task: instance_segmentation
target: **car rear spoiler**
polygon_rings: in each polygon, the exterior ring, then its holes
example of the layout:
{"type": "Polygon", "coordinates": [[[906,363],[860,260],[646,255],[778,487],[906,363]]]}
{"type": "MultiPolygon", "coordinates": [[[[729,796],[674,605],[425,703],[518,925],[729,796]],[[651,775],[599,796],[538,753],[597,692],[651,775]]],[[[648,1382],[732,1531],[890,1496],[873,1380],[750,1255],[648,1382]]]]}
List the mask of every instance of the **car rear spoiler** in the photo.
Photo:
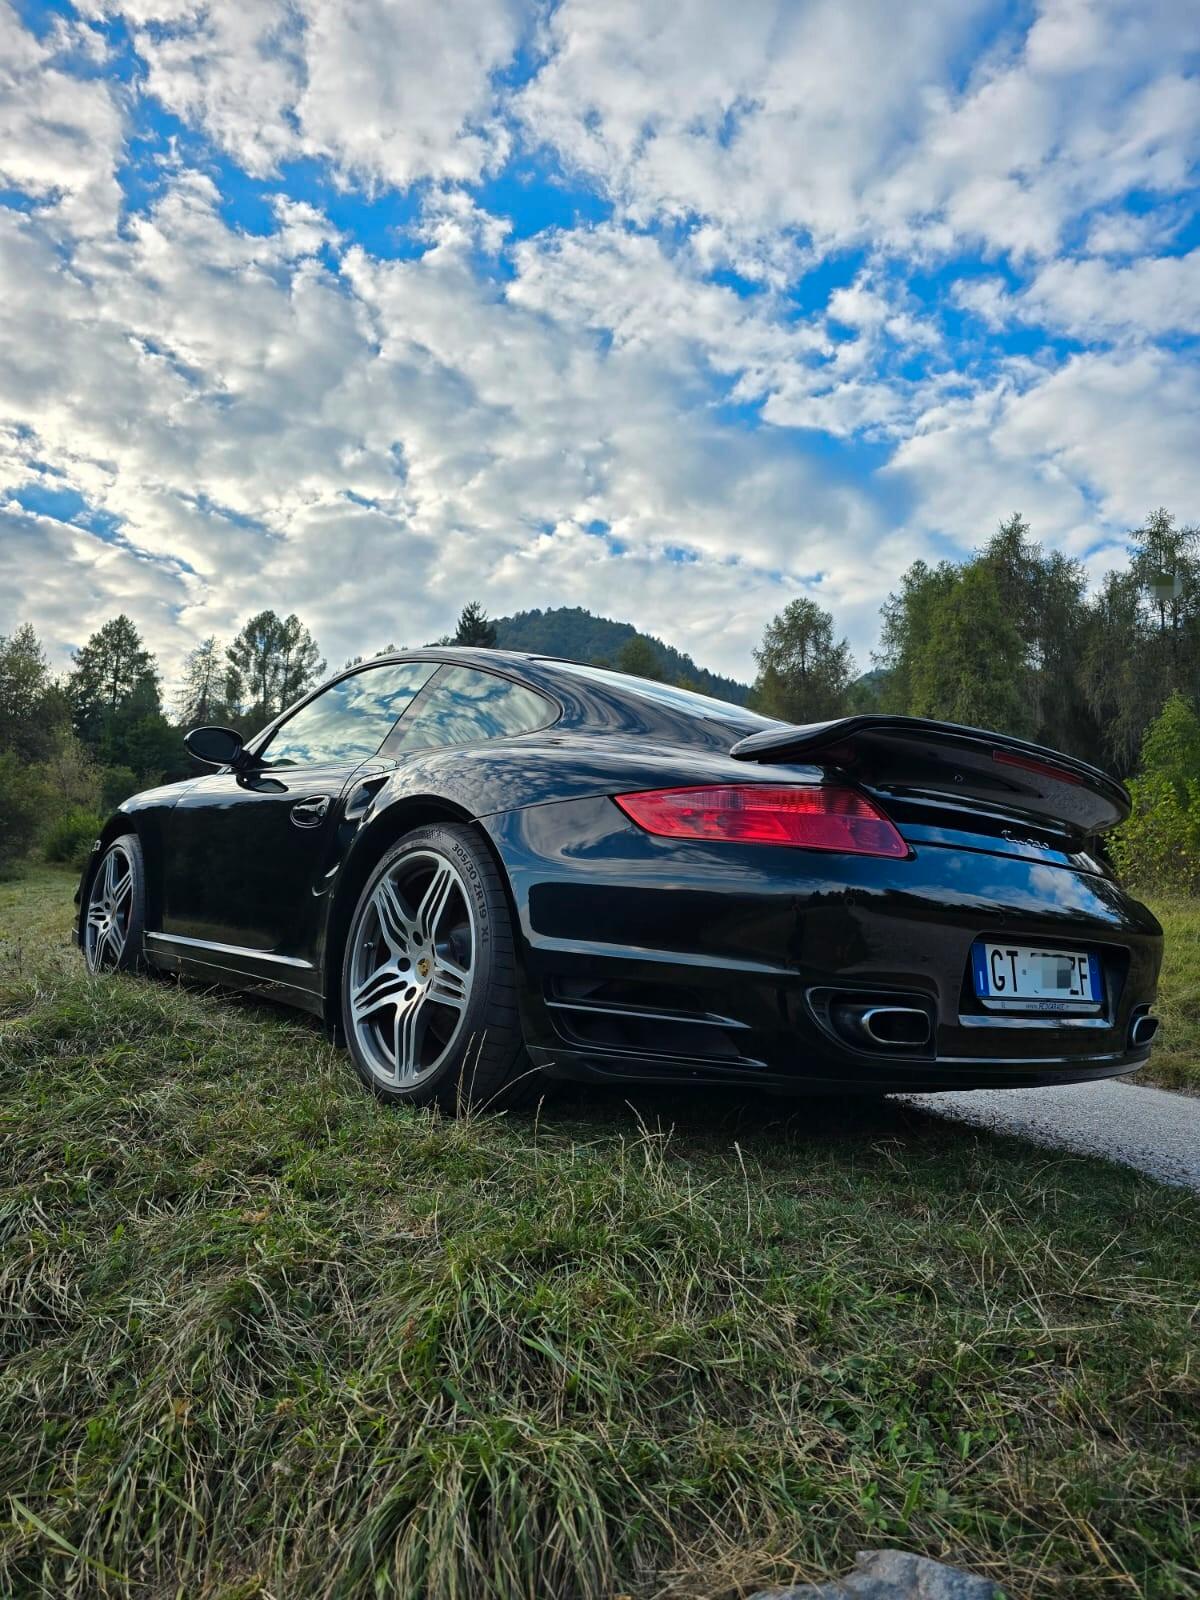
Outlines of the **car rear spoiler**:
{"type": "Polygon", "coordinates": [[[1123,785],[1096,767],[1041,746],[984,730],[921,718],[879,714],[863,714],[821,723],[773,728],[745,737],[732,746],[730,755],[742,761],[789,763],[800,762],[838,767],[852,780],[877,788],[895,787],[1016,810],[1088,834],[1101,832],[1123,821],[1130,814],[1131,799],[1123,785]]]}

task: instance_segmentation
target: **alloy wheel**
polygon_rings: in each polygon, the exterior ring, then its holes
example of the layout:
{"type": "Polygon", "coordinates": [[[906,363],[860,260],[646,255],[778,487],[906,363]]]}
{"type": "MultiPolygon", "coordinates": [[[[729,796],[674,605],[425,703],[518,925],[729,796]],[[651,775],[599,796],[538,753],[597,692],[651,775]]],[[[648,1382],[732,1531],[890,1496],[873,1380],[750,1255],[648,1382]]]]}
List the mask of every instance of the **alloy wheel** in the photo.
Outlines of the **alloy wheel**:
{"type": "Polygon", "coordinates": [[[419,850],[401,858],[379,880],[358,920],[350,969],[348,1021],[363,1056],[379,1083],[391,1088],[415,1085],[434,1074],[457,1042],[472,989],[475,950],[467,887],[457,868],[446,857],[433,850],[419,850]]]}
{"type": "Polygon", "coordinates": [[[134,865],[127,848],[118,841],[107,852],[95,876],[90,892],[85,927],[85,953],[88,967],[94,972],[117,967],[120,963],[127,944],[134,903],[134,865]]]}

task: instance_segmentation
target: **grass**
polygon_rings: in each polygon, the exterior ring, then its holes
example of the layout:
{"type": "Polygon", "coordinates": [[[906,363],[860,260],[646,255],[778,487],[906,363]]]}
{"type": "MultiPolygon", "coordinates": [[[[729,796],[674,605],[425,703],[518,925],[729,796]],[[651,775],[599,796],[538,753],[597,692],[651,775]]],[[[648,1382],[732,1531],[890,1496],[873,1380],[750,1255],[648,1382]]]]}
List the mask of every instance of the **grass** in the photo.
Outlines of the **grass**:
{"type": "Polygon", "coordinates": [[[1164,1022],[1149,1065],[1137,1080],[1200,1095],[1200,899],[1182,897],[1150,899],[1150,904],[1163,927],[1165,936],[1164,958],[1157,1010],[1164,1022]]]}
{"type": "Polygon", "coordinates": [[[65,942],[69,878],[46,868],[0,890],[0,1492],[12,1509],[0,1539],[0,1594],[296,1600],[319,1597],[731,1597],[768,1582],[845,1571],[858,1548],[895,1544],[985,1572],[1010,1596],[1200,1597],[1200,1202],[1122,1170],[995,1139],[894,1106],[867,1112],[677,1095],[559,1094],[536,1112],[455,1121],[379,1108],[306,1020],[163,981],[87,978],[65,942]]]}

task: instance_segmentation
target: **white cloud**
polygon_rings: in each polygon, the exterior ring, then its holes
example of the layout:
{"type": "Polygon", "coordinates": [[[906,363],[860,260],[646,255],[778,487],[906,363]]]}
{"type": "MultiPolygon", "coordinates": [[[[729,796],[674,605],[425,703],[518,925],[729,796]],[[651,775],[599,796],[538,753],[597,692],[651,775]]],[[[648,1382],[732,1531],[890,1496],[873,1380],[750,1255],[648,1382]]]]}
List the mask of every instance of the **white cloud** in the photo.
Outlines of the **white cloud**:
{"type": "Polygon", "coordinates": [[[131,0],[123,7],[141,63],[132,85],[92,72],[108,48],[106,28],[59,24],[39,42],[0,1],[0,174],[31,199],[32,215],[0,206],[0,632],[29,615],[60,653],[118,608],[132,611],[170,671],[193,642],[265,605],[301,612],[330,659],[441,634],[471,595],[494,611],[577,602],[657,632],[710,665],[745,676],[765,618],[800,591],[831,607],[866,665],[880,601],[912,558],[967,550],[1018,506],[1049,544],[1120,560],[1120,533],[1160,501],[1196,516],[1200,384],[1188,357],[1154,341],[1197,330],[1196,256],[1151,257],[1183,215],[1178,204],[1152,227],[1122,220],[1121,195],[1178,183],[1197,140],[1196,84],[1178,71],[1196,16],[1169,4],[1047,0],[1031,27],[998,26],[991,4],[943,0],[898,14],[881,0],[750,0],[735,11],[715,0],[565,0],[544,17],[533,75],[514,93],[501,80],[532,24],[517,0],[450,0],[440,6],[131,0]],[[169,159],[153,206],[121,215],[117,172],[149,94],[263,179],[304,155],[375,194],[427,178],[407,253],[385,260],[311,204],[280,192],[267,234],[232,226],[213,175],[169,159]],[[469,185],[530,138],[617,201],[612,220],[520,237],[469,185]],[[1113,348],[1016,358],[994,336],[1022,323],[1113,348]],[[83,497],[94,533],[24,511],[15,497],[66,489],[83,497]],[[918,299],[907,275],[941,265],[944,251],[971,255],[970,276],[918,299]],[[957,346],[947,336],[941,293],[981,318],[957,346]],[[860,252],[820,295],[808,287],[844,246],[860,252]],[[1088,240],[1087,255],[1060,256],[1062,239],[1088,240]]]}
{"type": "Polygon", "coordinates": [[[552,14],[544,39],[549,60],[516,102],[531,137],[552,146],[567,162],[604,185],[638,220],[694,214],[717,220],[727,236],[769,236],[783,228],[802,228],[827,241],[860,237],[874,208],[872,192],[911,146],[926,116],[925,103],[988,8],[958,0],[939,0],[907,11],[899,28],[894,8],[881,0],[847,6],[836,0],[753,0],[734,9],[718,0],[698,0],[682,9],[670,0],[565,0],[552,14]]]}
{"type": "MultiPolygon", "coordinates": [[[[156,608],[145,619],[149,639],[170,665],[204,632],[228,632],[250,609],[269,604],[301,610],[333,661],[392,638],[418,642],[443,630],[469,594],[484,593],[492,611],[577,599],[703,645],[706,662],[743,672],[764,615],[817,575],[833,597],[881,527],[871,497],[775,435],[724,428],[711,412],[710,370],[786,360],[808,344],[743,314],[737,298],[661,261],[634,273],[616,241],[597,239],[594,274],[578,259],[567,276],[595,290],[567,304],[560,242],[517,256],[521,271],[507,296],[475,276],[471,250],[494,224],[448,195],[435,196],[422,257],[384,262],[339,241],[309,208],[280,207],[278,231],[266,237],[236,233],[220,217],[209,180],[183,172],[150,213],[132,217],[120,238],[78,245],[66,270],[42,230],[12,213],[0,214],[0,411],[23,419],[10,482],[26,481],[34,458],[53,462],[92,507],[119,521],[122,558],[87,569],[97,611],[125,606],[129,552],[137,552],[175,599],[179,617],[156,608]],[[662,619],[681,578],[677,550],[688,550],[687,592],[746,596],[714,639],[704,610],[662,619]],[[653,288],[663,341],[629,320],[621,337],[597,339],[590,304],[618,324],[640,285],[653,288]],[[546,529],[581,529],[599,518],[626,553],[589,534],[547,541],[546,529]],[[342,253],[339,275],[313,253],[328,240],[342,253]],[[561,551],[589,554],[573,580],[561,551]]],[[[41,567],[25,539],[20,552],[23,600],[57,629],[62,615],[45,600],[59,556],[49,543],[41,567]]]]}
{"type": "Polygon", "coordinates": [[[1099,259],[1061,260],[1049,264],[1039,272],[1029,291],[1020,297],[1020,313],[1023,318],[1063,330],[1087,342],[1124,335],[1140,339],[1178,333],[1200,334],[1200,249],[1183,256],[1147,258],[1119,267],[1099,259]]]}
{"type": "Polygon", "coordinates": [[[1019,508],[1032,524],[1036,537],[1078,555],[1117,531],[1138,526],[1148,512],[1161,503],[1193,517],[1200,481],[1194,444],[1200,408],[1200,375],[1193,364],[1170,353],[1146,350],[1134,354],[1093,352],[1078,355],[1053,372],[1005,378],[991,389],[931,410],[897,450],[886,476],[904,485],[915,501],[919,524],[963,547],[983,542],[1003,513],[1019,508]]]}
{"type": "Polygon", "coordinates": [[[0,606],[0,631],[8,631],[23,620],[32,620],[49,646],[56,667],[68,666],[70,649],[79,645],[120,608],[134,616],[151,642],[178,641],[175,609],[188,592],[190,579],[174,565],[151,561],[124,544],[112,542],[86,530],[48,517],[27,514],[18,504],[0,499],[0,594],[19,595],[20,605],[0,606]]]}
{"type": "MultiPolygon", "coordinates": [[[[1001,278],[969,278],[953,285],[953,302],[975,313],[994,331],[1017,321],[1069,335],[1085,343],[1119,340],[1143,343],[1174,334],[1200,333],[1200,249],[1182,256],[1148,256],[1118,264],[1102,255],[1055,259],[1039,267],[1026,289],[1013,293],[1001,278]]],[[[1098,240],[1112,244],[1112,254],[1118,254],[1117,241],[1136,236],[1124,233],[1108,218],[1098,240]]]]}
{"type": "Polygon", "coordinates": [[[1200,44],[1200,13],[1170,3],[1112,0],[1082,8],[1073,0],[1045,3],[1022,48],[979,63],[965,93],[936,92],[920,142],[893,177],[887,179],[877,207],[881,226],[907,230],[909,247],[921,248],[921,217],[934,221],[932,248],[977,242],[1018,259],[1056,252],[1070,223],[1132,190],[1168,191],[1183,185],[1200,148],[1200,84],[1175,70],[1175,61],[1200,44]]]}
{"type": "Polygon", "coordinates": [[[690,252],[669,252],[658,238],[608,225],[584,232],[562,233],[523,243],[516,251],[517,277],[509,292],[509,300],[577,330],[604,336],[618,350],[650,352],[658,365],[685,370],[699,358],[724,376],[744,375],[747,393],[769,387],[774,373],[816,353],[830,354],[833,344],[820,324],[780,322],[772,300],[746,299],[725,286],[706,280],[694,267],[690,252]]]}
{"type": "Polygon", "coordinates": [[[1086,244],[1086,254],[1093,256],[1129,256],[1149,255],[1169,243],[1178,232],[1185,219],[1182,208],[1165,203],[1153,212],[1139,213],[1120,210],[1094,217],[1089,228],[1086,244]]]}
{"type": "Polygon", "coordinates": [[[952,296],[954,303],[972,312],[979,317],[993,330],[1001,328],[1013,317],[1012,298],[1003,279],[994,277],[960,279],[953,285],[952,296]]]}
{"type": "Polygon", "coordinates": [[[1175,68],[1200,42],[1200,10],[1166,0],[1046,0],[1024,40],[1012,29],[973,62],[964,89],[954,87],[968,48],[993,21],[993,7],[947,0],[898,11],[881,0],[847,6],[835,0],[758,0],[732,9],[716,0],[697,0],[683,8],[665,0],[567,0],[554,11],[546,32],[547,64],[517,100],[528,131],[604,186],[638,219],[695,214],[717,220],[724,235],[769,239],[781,229],[805,229],[823,243],[885,242],[896,248],[938,252],[966,239],[1020,255],[1053,252],[1070,218],[1134,187],[1155,190],[1185,182],[1200,141],[1200,86],[1175,68]]]}
{"type": "Polygon", "coordinates": [[[1084,353],[1074,358],[1012,403],[999,431],[998,448],[1010,454],[1042,459],[1097,500],[1105,523],[1120,528],[1138,526],[1149,511],[1162,503],[1193,519],[1198,487],[1195,444],[1200,413],[1200,372],[1192,361],[1164,352],[1144,350],[1131,354],[1084,353]]]}
{"type": "Polygon", "coordinates": [[[206,133],[253,175],[275,174],[281,161],[301,157],[328,159],[348,177],[403,187],[420,178],[470,180],[498,162],[507,147],[491,76],[511,62],[527,20],[519,0],[350,0],[334,6],[321,0],[258,0],[247,6],[228,0],[131,0],[103,7],[102,15],[123,15],[132,24],[135,47],[146,65],[146,89],[169,110],[206,133]]]}
{"type": "Polygon", "coordinates": [[[42,43],[22,26],[6,0],[0,0],[0,185],[20,190],[76,232],[96,232],[114,224],[121,195],[114,172],[123,135],[123,115],[105,83],[84,81],[60,67],[59,62],[81,39],[63,24],[42,43]]]}

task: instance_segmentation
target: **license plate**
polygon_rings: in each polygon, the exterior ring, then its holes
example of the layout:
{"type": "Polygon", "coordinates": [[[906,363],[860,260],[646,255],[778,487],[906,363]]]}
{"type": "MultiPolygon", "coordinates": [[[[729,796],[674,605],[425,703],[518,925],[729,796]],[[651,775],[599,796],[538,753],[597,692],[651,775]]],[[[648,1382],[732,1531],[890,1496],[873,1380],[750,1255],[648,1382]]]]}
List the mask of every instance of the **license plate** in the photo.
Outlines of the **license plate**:
{"type": "Polygon", "coordinates": [[[972,947],[972,966],[976,996],[990,1008],[1012,1008],[1044,1010],[1098,1009],[1103,998],[1100,957],[1093,952],[1063,951],[1043,947],[979,942],[972,947]]]}

